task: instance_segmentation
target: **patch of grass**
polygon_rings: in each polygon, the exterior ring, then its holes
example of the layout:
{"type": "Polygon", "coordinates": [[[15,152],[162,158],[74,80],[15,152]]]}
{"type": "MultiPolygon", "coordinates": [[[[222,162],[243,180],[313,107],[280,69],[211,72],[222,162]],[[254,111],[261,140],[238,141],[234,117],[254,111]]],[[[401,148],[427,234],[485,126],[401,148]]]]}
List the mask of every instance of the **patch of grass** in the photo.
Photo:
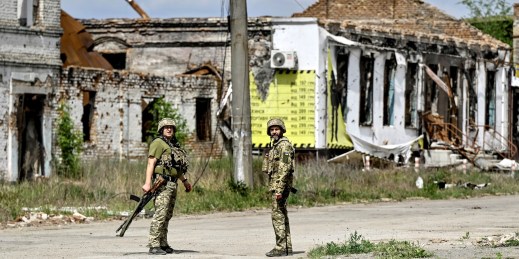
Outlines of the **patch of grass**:
{"type": "MultiPolygon", "coordinates": [[[[297,194],[291,194],[288,202],[290,206],[302,206],[306,207],[347,202],[370,202],[384,199],[401,200],[418,197],[433,199],[463,198],[480,196],[519,193],[518,179],[504,174],[475,172],[462,172],[443,170],[423,170],[418,174],[412,169],[400,168],[394,169],[363,171],[356,164],[330,164],[323,160],[296,163],[295,187],[299,190],[297,194]],[[460,188],[440,189],[433,181],[483,183],[491,183],[491,185],[479,190],[460,188]],[[424,179],[424,189],[418,189],[414,184],[419,174],[424,179]]],[[[71,179],[55,175],[42,181],[13,183],[0,182],[0,222],[12,220],[23,214],[22,208],[41,208],[51,214],[61,207],[107,207],[106,211],[84,211],[85,216],[110,217],[110,212],[132,211],[137,204],[129,199],[130,194],[142,195],[141,187],[144,183],[146,163],[144,159],[137,161],[104,158],[94,161],[82,162],[82,179],[71,179]]],[[[185,193],[180,183],[175,213],[185,214],[208,213],[215,211],[237,211],[260,208],[268,208],[271,202],[267,187],[268,176],[261,172],[261,158],[253,158],[253,173],[254,185],[250,187],[232,182],[233,164],[231,156],[219,159],[193,159],[190,163],[188,177],[191,183],[196,183],[192,193],[185,193]]],[[[149,203],[146,209],[154,207],[149,203]]]]}
{"type": "Polygon", "coordinates": [[[375,248],[375,244],[371,243],[370,241],[366,240],[359,234],[355,231],[352,235],[351,233],[349,240],[345,242],[341,242],[337,243],[333,242],[328,243],[322,246],[319,246],[311,250],[307,255],[311,258],[320,258],[329,255],[340,255],[361,254],[373,252],[375,248]]]}
{"type": "Polygon", "coordinates": [[[423,258],[432,257],[434,254],[431,252],[425,250],[417,244],[412,243],[407,241],[402,241],[390,240],[389,242],[385,242],[377,244],[374,254],[383,258],[423,258]]]}
{"type": "Polygon", "coordinates": [[[353,254],[362,254],[373,253],[373,255],[379,258],[423,258],[432,257],[434,254],[425,250],[418,245],[407,241],[401,241],[391,240],[388,242],[383,242],[376,244],[362,238],[362,236],[355,231],[350,237],[348,241],[336,243],[332,242],[314,248],[307,254],[311,258],[322,258],[328,256],[333,256],[342,255],[347,256],[353,254]]]}
{"type": "Polygon", "coordinates": [[[519,246],[519,240],[515,239],[510,239],[512,240],[508,240],[502,245],[505,247],[514,247],[519,246]]]}

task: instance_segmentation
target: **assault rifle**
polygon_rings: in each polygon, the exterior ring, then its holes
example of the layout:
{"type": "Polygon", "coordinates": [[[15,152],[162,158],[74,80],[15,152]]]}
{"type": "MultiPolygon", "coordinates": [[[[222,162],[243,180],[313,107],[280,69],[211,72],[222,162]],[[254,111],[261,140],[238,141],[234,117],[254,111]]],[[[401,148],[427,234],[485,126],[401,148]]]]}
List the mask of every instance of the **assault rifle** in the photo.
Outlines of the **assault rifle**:
{"type": "Polygon", "coordinates": [[[120,231],[119,235],[117,236],[123,237],[125,233],[125,232],[133,220],[144,208],[149,201],[155,196],[155,193],[159,187],[161,187],[166,181],[164,178],[159,175],[158,177],[149,191],[147,192],[140,198],[134,195],[130,195],[130,199],[137,201],[138,203],[134,211],[123,223],[116,231],[116,233],[120,231]]]}

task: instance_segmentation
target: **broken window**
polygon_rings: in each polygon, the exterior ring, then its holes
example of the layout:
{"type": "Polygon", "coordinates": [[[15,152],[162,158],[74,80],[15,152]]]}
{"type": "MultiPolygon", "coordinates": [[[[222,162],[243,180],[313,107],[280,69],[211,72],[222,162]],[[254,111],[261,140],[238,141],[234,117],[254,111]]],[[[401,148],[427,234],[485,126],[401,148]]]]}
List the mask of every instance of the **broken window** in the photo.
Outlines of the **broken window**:
{"type": "Polygon", "coordinates": [[[468,103],[468,108],[469,126],[476,125],[477,102],[477,89],[476,70],[474,69],[469,69],[466,73],[466,77],[468,81],[468,99],[469,105],[468,103]]]}
{"type": "MultiPolygon", "coordinates": [[[[425,87],[424,104],[425,111],[429,111],[433,113],[437,113],[438,112],[437,107],[438,91],[439,91],[437,86],[435,82],[430,78],[432,77],[426,77],[425,87]]],[[[438,71],[438,65],[434,64],[429,64],[428,66],[433,72],[433,73],[437,75],[438,71]]]]}
{"type": "Polygon", "coordinates": [[[346,114],[347,100],[347,87],[348,75],[349,53],[345,51],[342,47],[337,54],[337,76],[335,77],[332,71],[331,84],[331,92],[330,97],[332,109],[331,116],[332,126],[332,130],[331,139],[338,139],[338,133],[339,125],[340,121],[345,118],[346,114]],[[338,119],[341,114],[343,118],[338,119]]]}
{"type": "Polygon", "coordinates": [[[96,92],[94,91],[82,91],[83,97],[83,114],[81,120],[83,128],[83,140],[86,141],[91,141],[91,133],[93,117],[95,106],[95,100],[96,92]]]}
{"type": "Polygon", "coordinates": [[[405,101],[405,126],[415,128],[417,127],[417,89],[418,67],[418,63],[408,63],[407,67],[406,76],[405,101]]]}
{"type": "Polygon", "coordinates": [[[32,26],[37,23],[38,19],[39,7],[39,0],[19,0],[18,3],[18,16],[19,24],[22,26],[26,26],[28,27],[32,26]]]}
{"type": "Polygon", "coordinates": [[[339,96],[339,104],[340,104],[343,116],[346,116],[347,100],[348,69],[349,63],[349,53],[345,52],[339,52],[337,59],[337,83],[336,92],[339,96]]]}
{"type": "Polygon", "coordinates": [[[142,115],[141,136],[141,140],[142,142],[151,143],[156,134],[156,128],[153,128],[155,118],[154,109],[153,111],[154,103],[158,100],[154,98],[143,98],[141,102],[141,107],[143,108],[142,115]]]}
{"type": "Polygon", "coordinates": [[[360,86],[359,119],[359,124],[361,125],[368,126],[372,125],[373,119],[373,77],[374,59],[372,55],[368,56],[362,56],[360,60],[360,86]]]}
{"type": "Polygon", "coordinates": [[[397,64],[394,55],[385,62],[384,75],[384,81],[383,112],[383,124],[387,126],[394,125],[394,107],[395,85],[395,77],[397,64]]]}
{"type": "Polygon", "coordinates": [[[113,68],[118,70],[122,70],[126,69],[126,53],[122,52],[124,53],[103,53],[102,56],[111,64],[113,68]]]}
{"type": "Polygon", "coordinates": [[[485,110],[485,125],[490,126],[488,127],[492,128],[495,126],[496,106],[496,96],[495,75],[495,71],[487,71],[486,89],[485,110]]]}
{"type": "Polygon", "coordinates": [[[203,141],[211,141],[211,98],[196,98],[196,128],[197,136],[198,140],[203,141]]]}

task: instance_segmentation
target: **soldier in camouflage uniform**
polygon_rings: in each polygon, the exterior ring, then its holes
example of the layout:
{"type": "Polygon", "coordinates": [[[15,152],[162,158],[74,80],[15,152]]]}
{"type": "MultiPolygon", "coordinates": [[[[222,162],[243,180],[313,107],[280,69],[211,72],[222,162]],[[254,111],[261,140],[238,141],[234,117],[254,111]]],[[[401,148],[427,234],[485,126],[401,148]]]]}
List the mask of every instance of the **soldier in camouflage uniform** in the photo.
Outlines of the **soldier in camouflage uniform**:
{"type": "Polygon", "coordinates": [[[295,164],[294,158],[295,154],[295,150],[290,141],[282,135],[286,132],[286,127],[281,119],[276,118],[267,121],[267,133],[271,139],[271,149],[265,156],[263,163],[263,171],[269,175],[269,190],[272,195],[272,221],[276,239],[276,244],[275,248],[268,252],[265,256],[272,257],[292,255],[292,247],[289,223],[287,212],[287,202],[293,183],[295,164]]]}
{"type": "Polygon", "coordinates": [[[169,221],[172,217],[176,199],[177,189],[177,180],[181,180],[187,192],[191,191],[191,185],[185,175],[187,171],[187,161],[185,151],[181,149],[175,137],[176,126],[174,120],[168,118],[164,118],[159,122],[157,131],[160,135],[150,143],[146,172],[146,177],[145,184],[141,187],[145,193],[150,190],[153,180],[160,176],[168,182],[158,188],[154,203],[155,211],[150,228],[148,248],[150,246],[149,253],[163,255],[174,252],[173,248],[168,244],[167,237],[169,221]]]}

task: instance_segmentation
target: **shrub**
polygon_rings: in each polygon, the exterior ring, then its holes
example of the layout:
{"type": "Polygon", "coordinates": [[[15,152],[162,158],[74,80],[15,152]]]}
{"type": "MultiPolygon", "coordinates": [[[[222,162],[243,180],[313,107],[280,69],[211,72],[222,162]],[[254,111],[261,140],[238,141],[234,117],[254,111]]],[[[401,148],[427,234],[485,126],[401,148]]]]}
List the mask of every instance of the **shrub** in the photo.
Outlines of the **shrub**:
{"type": "Polygon", "coordinates": [[[81,131],[74,129],[74,124],[69,112],[69,107],[63,103],[58,107],[59,117],[57,123],[57,143],[61,151],[61,159],[58,163],[57,173],[61,175],[70,178],[81,178],[81,166],[79,156],[81,152],[83,143],[83,134],[81,131]]]}

